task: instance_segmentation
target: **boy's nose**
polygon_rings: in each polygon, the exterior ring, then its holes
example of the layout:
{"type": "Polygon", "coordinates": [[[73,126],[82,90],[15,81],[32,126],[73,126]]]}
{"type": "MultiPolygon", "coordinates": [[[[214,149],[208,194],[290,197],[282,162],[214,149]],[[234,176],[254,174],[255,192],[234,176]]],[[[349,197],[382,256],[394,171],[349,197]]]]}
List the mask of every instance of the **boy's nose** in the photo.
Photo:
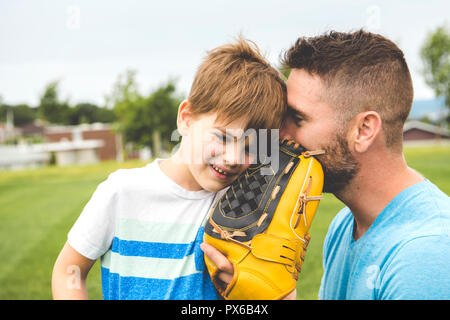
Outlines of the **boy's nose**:
{"type": "Polygon", "coordinates": [[[245,162],[245,152],[239,145],[239,143],[227,143],[223,157],[224,164],[232,168],[238,165],[244,164],[245,162]]]}

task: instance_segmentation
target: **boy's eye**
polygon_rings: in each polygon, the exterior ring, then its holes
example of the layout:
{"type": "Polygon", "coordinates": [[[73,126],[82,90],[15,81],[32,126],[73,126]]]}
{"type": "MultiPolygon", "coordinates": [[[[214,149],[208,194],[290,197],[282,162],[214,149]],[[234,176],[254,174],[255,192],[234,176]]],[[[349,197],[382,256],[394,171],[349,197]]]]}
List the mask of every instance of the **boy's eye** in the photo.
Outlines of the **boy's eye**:
{"type": "Polygon", "coordinates": [[[250,148],[250,146],[249,145],[245,145],[244,148],[244,152],[248,155],[254,155],[255,153],[255,152],[254,148],[250,148]]]}
{"type": "Polygon", "coordinates": [[[243,149],[246,154],[249,155],[256,155],[258,151],[257,150],[257,146],[256,142],[251,142],[251,143],[247,141],[244,145],[243,149]]]}
{"type": "MultiPolygon", "coordinates": [[[[234,144],[233,138],[230,137],[222,134],[218,132],[215,132],[214,135],[218,141],[225,144],[230,143],[234,144]]],[[[255,152],[255,146],[251,147],[247,140],[245,143],[242,141],[239,142],[236,142],[241,145],[242,145],[242,150],[247,154],[254,154],[255,152]]]]}
{"type": "Polygon", "coordinates": [[[218,140],[219,141],[224,143],[229,142],[229,138],[227,136],[220,133],[214,133],[215,136],[218,140]]]}

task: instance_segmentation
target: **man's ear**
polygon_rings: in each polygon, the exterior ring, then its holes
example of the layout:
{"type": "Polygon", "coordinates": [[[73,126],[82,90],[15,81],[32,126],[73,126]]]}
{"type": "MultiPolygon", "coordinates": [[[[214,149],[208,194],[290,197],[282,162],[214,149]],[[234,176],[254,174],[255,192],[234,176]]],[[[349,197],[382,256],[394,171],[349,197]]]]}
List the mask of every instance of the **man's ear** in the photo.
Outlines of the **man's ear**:
{"type": "Polygon", "coordinates": [[[358,114],[355,118],[353,123],[352,130],[350,140],[353,147],[353,150],[359,153],[364,153],[374,144],[376,139],[382,134],[382,121],[380,116],[377,112],[373,111],[369,111],[358,114]]]}
{"type": "Polygon", "coordinates": [[[189,101],[185,100],[180,103],[178,110],[177,121],[177,128],[181,136],[185,136],[188,134],[188,130],[191,124],[191,121],[193,116],[191,110],[191,105],[189,101]]]}

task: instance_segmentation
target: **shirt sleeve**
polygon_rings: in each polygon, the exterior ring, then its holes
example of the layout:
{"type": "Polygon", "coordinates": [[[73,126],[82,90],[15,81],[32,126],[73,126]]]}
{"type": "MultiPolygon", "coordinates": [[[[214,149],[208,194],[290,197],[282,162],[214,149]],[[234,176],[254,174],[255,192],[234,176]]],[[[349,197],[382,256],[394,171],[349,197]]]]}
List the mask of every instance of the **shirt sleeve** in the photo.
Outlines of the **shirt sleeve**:
{"type": "Polygon", "coordinates": [[[116,180],[116,172],[109,175],[108,179],[98,185],[98,186],[77,220],[71,229],[68,234],[68,244],[78,252],[89,259],[96,260],[106,252],[110,247],[114,236],[115,224],[118,196],[118,189],[119,185],[116,180]]]}
{"type": "Polygon", "coordinates": [[[445,236],[424,236],[410,241],[403,246],[392,259],[382,276],[379,293],[379,299],[386,300],[450,300],[450,245],[449,238],[445,236]]]}

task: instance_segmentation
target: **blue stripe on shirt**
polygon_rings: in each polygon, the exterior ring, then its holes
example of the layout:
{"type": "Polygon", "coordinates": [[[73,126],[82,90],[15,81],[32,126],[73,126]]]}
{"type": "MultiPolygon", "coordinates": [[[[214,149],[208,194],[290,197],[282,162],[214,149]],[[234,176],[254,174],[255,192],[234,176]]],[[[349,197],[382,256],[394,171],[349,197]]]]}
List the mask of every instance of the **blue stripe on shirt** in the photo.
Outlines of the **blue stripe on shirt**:
{"type": "Polygon", "coordinates": [[[113,252],[118,253],[123,256],[134,256],[154,258],[181,259],[195,252],[199,249],[199,245],[203,242],[204,227],[202,225],[199,229],[194,241],[189,243],[170,243],[150,242],[130,240],[125,240],[114,237],[111,250],[113,252]]]}
{"type": "Polygon", "coordinates": [[[123,277],[116,273],[111,273],[108,268],[101,267],[102,281],[103,298],[109,300],[128,300],[187,300],[196,299],[217,300],[217,295],[215,289],[210,279],[207,271],[197,273],[186,276],[176,278],[172,280],[134,277],[123,277]],[[204,285],[199,286],[200,283],[204,285]]]}
{"type": "Polygon", "coordinates": [[[123,256],[133,256],[157,258],[178,259],[182,259],[187,256],[193,253],[195,243],[193,242],[187,244],[165,243],[150,242],[127,240],[123,240],[116,237],[113,240],[111,251],[115,253],[118,253],[123,256]]]}

